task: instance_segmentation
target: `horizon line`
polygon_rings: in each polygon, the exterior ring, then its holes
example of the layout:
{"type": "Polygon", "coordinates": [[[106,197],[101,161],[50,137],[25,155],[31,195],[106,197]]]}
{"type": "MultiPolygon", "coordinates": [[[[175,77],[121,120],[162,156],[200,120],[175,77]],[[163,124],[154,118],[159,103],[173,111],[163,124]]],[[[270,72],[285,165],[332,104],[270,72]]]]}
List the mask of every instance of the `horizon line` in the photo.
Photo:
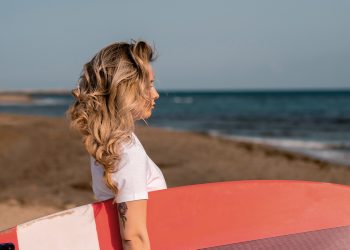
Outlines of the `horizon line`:
{"type": "MultiPolygon", "coordinates": [[[[350,87],[346,88],[347,87],[317,87],[315,88],[250,88],[246,89],[242,88],[219,88],[215,89],[207,88],[183,89],[158,89],[158,92],[264,92],[268,91],[277,92],[288,92],[297,91],[295,92],[304,91],[350,91],[350,87]]],[[[26,94],[41,93],[43,94],[48,93],[52,93],[63,94],[70,93],[73,89],[59,88],[49,88],[45,89],[41,88],[34,89],[22,89],[4,90],[0,90],[0,94],[26,94]]]]}

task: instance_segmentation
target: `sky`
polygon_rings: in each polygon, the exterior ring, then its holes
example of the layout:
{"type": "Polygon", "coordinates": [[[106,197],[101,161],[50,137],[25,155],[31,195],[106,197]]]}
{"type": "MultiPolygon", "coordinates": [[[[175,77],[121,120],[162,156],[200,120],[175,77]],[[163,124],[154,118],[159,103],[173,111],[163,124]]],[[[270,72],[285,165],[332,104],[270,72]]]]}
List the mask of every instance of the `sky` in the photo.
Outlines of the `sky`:
{"type": "Polygon", "coordinates": [[[130,41],[130,39],[144,39],[154,44],[159,58],[153,64],[156,76],[156,85],[159,90],[204,90],[305,89],[327,89],[331,88],[350,89],[350,1],[298,0],[291,1],[277,0],[208,1],[204,0],[151,1],[65,0],[56,1],[48,0],[33,0],[29,1],[1,1],[0,6],[0,90],[47,89],[71,89],[75,86],[83,65],[101,48],[116,41],[130,41]]]}

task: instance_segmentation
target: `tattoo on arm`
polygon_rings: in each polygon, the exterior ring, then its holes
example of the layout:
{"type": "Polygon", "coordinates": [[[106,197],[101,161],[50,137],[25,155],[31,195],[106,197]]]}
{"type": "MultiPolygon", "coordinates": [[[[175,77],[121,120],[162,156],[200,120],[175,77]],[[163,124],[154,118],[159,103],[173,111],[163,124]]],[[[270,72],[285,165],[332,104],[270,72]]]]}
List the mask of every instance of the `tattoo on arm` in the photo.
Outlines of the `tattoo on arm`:
{"type": "Polygon", "coordinates": [[[125,227],[125,221],[127,220],[126,215],[125,217],[128,207],[127,209],[127,204],[124,202],[120,203],[119,202],[118,207],[119,215],[122,221],[123,225],[124,229],[125,227]]]}

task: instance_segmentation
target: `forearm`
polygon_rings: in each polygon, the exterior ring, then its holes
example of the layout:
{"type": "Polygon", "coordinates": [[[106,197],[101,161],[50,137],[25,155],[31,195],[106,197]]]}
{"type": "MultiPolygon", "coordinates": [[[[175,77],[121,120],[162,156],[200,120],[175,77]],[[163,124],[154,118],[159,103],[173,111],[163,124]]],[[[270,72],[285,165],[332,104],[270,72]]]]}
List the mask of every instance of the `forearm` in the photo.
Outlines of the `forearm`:
{"type": "Polygon", "coordinates": [[[149,237],[136,237],[129,240],[124,240],[122,241],[123,245],[123,249],[126,250],[150,250],[150,242],[148,238],[149,237]]]}

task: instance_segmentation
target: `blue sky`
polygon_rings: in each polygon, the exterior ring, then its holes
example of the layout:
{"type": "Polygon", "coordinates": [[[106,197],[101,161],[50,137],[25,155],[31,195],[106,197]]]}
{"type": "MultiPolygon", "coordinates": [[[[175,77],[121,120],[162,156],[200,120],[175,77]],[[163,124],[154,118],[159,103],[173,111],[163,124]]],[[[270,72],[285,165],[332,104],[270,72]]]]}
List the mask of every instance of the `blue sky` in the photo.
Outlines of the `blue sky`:
{"type": "Polygon", "coordinates": [[[144,39],[155,44],[159,57],[154,65],[159,90],[183,89],[285,89],[350,88],[350,1],[297,0],[293,1],[232,1],[182,1],[144,1],[139,3],[122,1],[92,1],[84,0],[67,1],[33,0],[31,1],[0,1],[0,25],[1,29],[0,50],[0,85],[2,90],[33,89],[69,89],[75,86],[83,64],[88,60],[101,48],[114,41],[136,39],[144,39]]]}

